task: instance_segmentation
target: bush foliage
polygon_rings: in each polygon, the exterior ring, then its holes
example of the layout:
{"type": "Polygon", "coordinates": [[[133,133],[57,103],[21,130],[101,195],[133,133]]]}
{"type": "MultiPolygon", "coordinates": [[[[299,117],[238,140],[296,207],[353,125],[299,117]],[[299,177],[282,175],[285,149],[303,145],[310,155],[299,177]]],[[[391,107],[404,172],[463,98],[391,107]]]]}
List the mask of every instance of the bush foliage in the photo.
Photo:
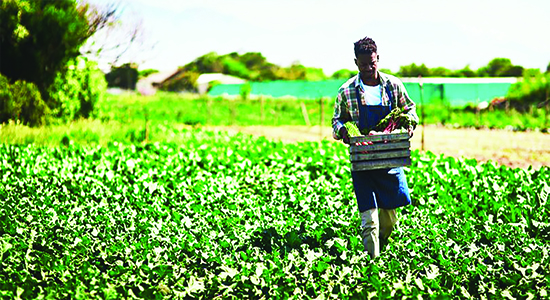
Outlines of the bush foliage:
{"type": "Polygon", "coordinates": [[[66,64],[69,59],[79,55],[79,49],[83,42],[90,36],[88,23],[85,10],[79,8],[75,0],[36,1],[7,0],[0,2],[0,39],[1,57],[0,72],[12,80],[23,80],[35,83],[41,91],[45,90],[54,80],[58,73],[66,64]]]}
{"type": "Polygon", "coordinates": [[[136,64],[127,63],[122,65],[119,67],[112,67],[110,72],[105,75],[107,82],[109,87],[117,87],[131,90],[135,90],[139,75],[138,68],[136,64]]]}
{"type": "Polygon", "coordinates": [[[61,120],[70,121],[80,117],[88,118],[93,115],[95,105],[100,102],[107,88],[107,84],[103,73],[98,68],[96,62],[87,59],[83,57],[77,57],[76,59],[70,60],[63,72],[59,72],[54,82],[48,89],[49,95],[49,100],[48,104],[52,109],[52,115],[61,120]]]}
{"type": "Polygon", "coordinates": [[[11,85],[7,78],[0,74],[0,123],[6,122],[9,120],[19,121],[25,125],[34,126],[39,126],[45,124],[50,111],[49,108],[43,100],[39,91],[35,84],[22,80],[18,80],[11,85]]]}
{"type": "Polygon", "coordinates": [[[530,106],[537,105],[537,106],[548,105],[550,90],[550,72],[545,74],[540,74],[532,75],[526,74],[522,80],[512,85],[509,90],[507,98],[513,106],[524,110],[530,106]]]}
{"type": "Polygon", "coordinates": [[[44,1],[6,0],[0,2],[0,73],[4,76],[1,83],[2,95],[0,122],[5,122],[10,119],[34,126],[47,123],[49,116],[60,117],[65,120],[89,116],[101,94],[105,89],[104,78],[91,63],[80,57],[80,48],[88,38],[101,29],[112,24],[115,10],[110,7],[103,12],[85,1],[67,0],[44,1]]]}

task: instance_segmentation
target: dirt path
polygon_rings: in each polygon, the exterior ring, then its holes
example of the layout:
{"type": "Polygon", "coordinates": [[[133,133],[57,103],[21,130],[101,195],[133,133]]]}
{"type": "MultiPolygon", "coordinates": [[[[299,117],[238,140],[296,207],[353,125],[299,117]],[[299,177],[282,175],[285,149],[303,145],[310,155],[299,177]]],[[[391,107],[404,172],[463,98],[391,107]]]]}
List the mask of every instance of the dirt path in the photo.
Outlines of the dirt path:
{"type": "MultiPolygon", "coordinates": [[[[424,150],[439,154],[443,153],[448,156],[474,158],[480,161],[492,160],[507,166],[525,168],[532,166],[537,169],[544,165],[550,167],[550,134],[545,134],[538,132],[516,132],[500,130],[452,129],[435,126],[426,126],[424,133],[424,150]]],[[[309,141],[332,140],[331,127],[281,126],[274,127],[268,126],[253,126],[243,127],[231,126],[229,127],[209,127],[215,130],[225,130],[233,132],[240,132],[264,136],[268,138],[290,142],[309,141]]],[[[412,149],[421,149],[422,128],[418,127],[412,139],[412,149]]]]}

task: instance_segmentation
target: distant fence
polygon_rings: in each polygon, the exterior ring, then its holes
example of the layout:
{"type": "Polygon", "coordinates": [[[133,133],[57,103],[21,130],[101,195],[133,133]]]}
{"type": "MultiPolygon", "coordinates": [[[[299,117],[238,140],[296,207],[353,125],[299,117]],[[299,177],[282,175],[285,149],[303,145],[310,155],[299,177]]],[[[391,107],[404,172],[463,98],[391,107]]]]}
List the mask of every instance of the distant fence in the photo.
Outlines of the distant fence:
{"type": "MultiPolygon", "coordinates": [[[[426,104],[443,100],[453,107],[460,107],[469,104],[477,104],[484,101],[489,102],[495,98],[504,97],[513,83],[517,82],[517,78],[421,78],[423,94],[420,87],[420,78],[401,78],[411,98],[419,104],[421,100],[426,104]]],[[[300,99],[334,98],[339,88],[346,80],[326,80],[324,81],[282,81],[260,82],[251,82],[250,97],[271,97],[275,98],[288,97],[294,97],[300,99]]],[[[243,84],[221,84],[213,87],[207,95],[214,96],[227,96],[232,97],[239,96],[243,84]]]]}

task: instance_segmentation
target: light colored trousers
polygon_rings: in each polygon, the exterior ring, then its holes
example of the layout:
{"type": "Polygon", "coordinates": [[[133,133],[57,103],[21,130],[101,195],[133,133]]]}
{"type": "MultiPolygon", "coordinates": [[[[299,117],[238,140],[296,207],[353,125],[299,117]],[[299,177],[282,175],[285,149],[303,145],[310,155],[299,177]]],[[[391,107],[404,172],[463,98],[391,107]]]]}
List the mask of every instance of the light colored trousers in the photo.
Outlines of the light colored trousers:
{"type": "Polygon", "coordinates": [[[397,215],[395,209],[383,209],[375,208],[361,212],[361,233],[365,250],[370,254],[371,258],[374,258],[380,255],[380,249],[384,249],[388,242],[388,239],[392,232],[394,227],[397,222],[397,215]]]}

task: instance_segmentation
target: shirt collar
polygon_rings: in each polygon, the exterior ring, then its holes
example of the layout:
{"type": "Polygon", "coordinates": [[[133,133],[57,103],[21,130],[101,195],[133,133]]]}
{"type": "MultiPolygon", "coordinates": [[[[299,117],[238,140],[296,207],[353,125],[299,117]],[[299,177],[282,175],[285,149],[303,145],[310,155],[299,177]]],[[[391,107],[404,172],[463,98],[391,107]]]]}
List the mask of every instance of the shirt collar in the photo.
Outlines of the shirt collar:
{"type": "MultiPolygon", "coordinates": [[[[380,84],[383,86],[385,86],[388,79],[387,78],[386,74],[379,71],[377,71],[380,79],[380,84]]],[[[362,91],[364,91],[363,84],[360,75],[360,73],[359,72],[355,81],[355,86],[360,87],[362,91]]]]}

